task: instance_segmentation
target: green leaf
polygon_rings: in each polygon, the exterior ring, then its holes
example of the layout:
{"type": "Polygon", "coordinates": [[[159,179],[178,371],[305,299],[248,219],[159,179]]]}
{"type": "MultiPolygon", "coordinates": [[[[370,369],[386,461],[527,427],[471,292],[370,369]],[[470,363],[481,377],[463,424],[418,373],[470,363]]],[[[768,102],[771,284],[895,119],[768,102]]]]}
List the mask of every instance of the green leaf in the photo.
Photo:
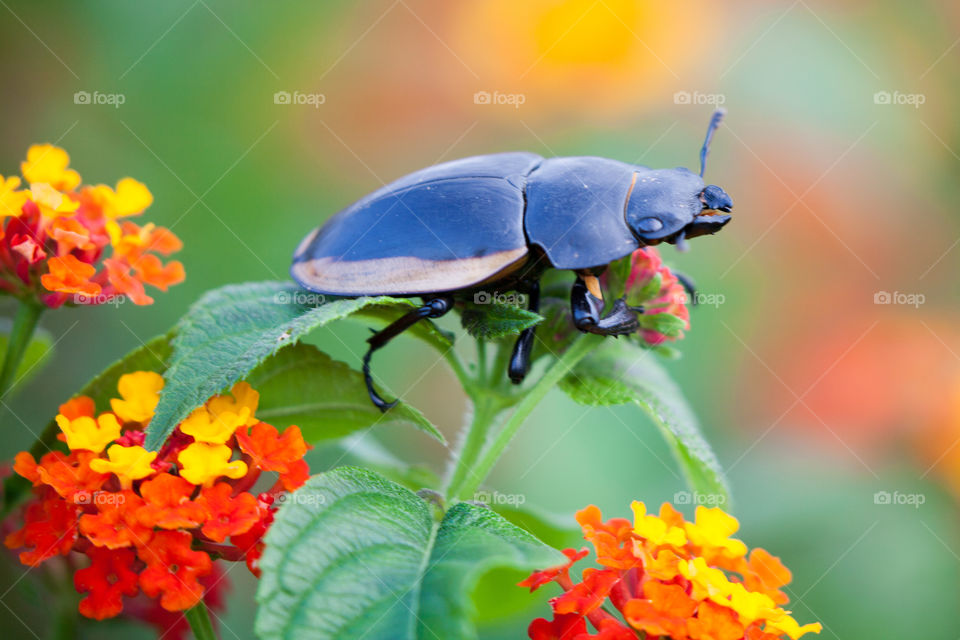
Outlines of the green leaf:
{"type": "Polygon", "coordinates": [[[209,398],[243,378],[266,358],[283,348],[293,344],[310,331],[371,305],[416,306],[412,301],[384,296],[326,301],[322,297],[307,293],[291,282],[261,282],[227,286],[209,292],[194,304],[178,324],[173,353],[165,376],[166,384],[154,417],[148,428],[145,446],[152,450],[157,449],[186,415],[209,398]]]}
{"type": "Polygon", "coordinates": [[[306,440],[310,442],[333,439],[376,425],[408,424],[427,432],[442,442],[444,436],[416,409],[402,402],[386,413],[380,412],[370,401],[365,388],[362,374],[342,362],[336,361],[312,345],[298,344],[282,350],[270,357],[245,378],[261,394],[256,418],[277,426],[295,424],[300,427],[306,440]]]}
{"type": "Polygon", "coordinates": [[[461,323],[465,330],[474,338],[493,339],[516,334],[527,328],[535,326],[544,319],[541,315],[514,305],[497,303],[487,304],[479,304],[467,303],[461,313],[461,323]]]}
{"type": "Polygon", "coordinates": [[[572,399],[581,404],[599,406],[633,403],[645,411],[659,428],[675,455],[692,491],[717,497],[729,505],[729,489],[722,470],[713,451],[702,435],[696,418],[677,385],[646,351],[626,343],[605,346],[585,357],[559,385],[572,399]]]}
{"type": "MultiPolygon", "coordinates": [[[[77,394],[92,397],[99,412],[110,410],[109,399],[118,397],[117,384],[122,375],[136,371],[151,371],[162,373],[166,367],[166,362],[172,352],[171,341],[172,334],[154,337],[142,346],[132,351],[100,373],[84,386],[77,394]]],[[[14,474],[4,480],[4,502],[0,517],[6,515],[9,511],[29,489],[30,485],[24,478],[14,474]]],[[[52,419],[29,451],[37,459],[48,451],[63,446],[55,439],[60,430],[52,419]]]]}
{"type": "Polygon", "coordinates": [[[342,467],[313,478],[284,503],[266,537],[257,597],[260,604],[254,628],[261,639],[323,640],[337,638],[361,638],[368,640],[408,640],[476,637],[468,594],[480,575],[495,567],[539,568],[563,562],[563,556],[486,508],[462,502],[451,508],[439,524],[432,516],[431,507],[411,492],[365,469],[342,467]]]}
{"type": "MultiPolygon", "coordinates": [[[[34,331],[15,374],[13,380],[19,385],[24,384],[35,375],[40,372],[53,353],[54,341],[51,334],[43,328],[37,327],[34,331]]],[[[9,318],[0,318],[0,354],[5,353],[8,345],[9,339],[13,326],[13,320],[9,318]]]]}
{"type": "Polygon", "coordinates": [[[645,329],[656,331],[668,337],[677,337],[681,335],[686,326],[686,321],[679,317],[669,313],[662,312],[660,313],[651,313],[639,314],[638,319],[641,327],[645,329]]]}

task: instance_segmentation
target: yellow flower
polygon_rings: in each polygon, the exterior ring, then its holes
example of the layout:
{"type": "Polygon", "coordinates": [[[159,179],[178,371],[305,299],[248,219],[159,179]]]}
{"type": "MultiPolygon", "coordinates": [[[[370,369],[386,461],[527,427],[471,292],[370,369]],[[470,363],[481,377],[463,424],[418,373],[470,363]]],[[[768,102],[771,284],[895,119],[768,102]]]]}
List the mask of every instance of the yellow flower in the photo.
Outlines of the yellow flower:
{"type": "Polygon", "coordinates": [[[818,623],[811,623],[800,626],[796,620],[789,615],[785,615],[775,621],[768,621],[764,632],[776,634],[787,634],[792,640],[796,640],[807,633],[814,633],[819,634],[822,629],[822,624],[818,623]]]}
{"type": "Polygon", "coordinates": [[[665,545],[676,547],[682,547],[687,541],[683,529],[669,525],[662,518],[652,515],[647,515],[645,503],[635,500],[631,505],[634,515],[634,532],[656,546],[665,545]]]}
{"type": "Polygon", "coordinates": [[[81,449],[99,453],[111,442],[120,437],[120,425],[115,416],[109,413],[104,413],[95,420],[91,417],[81,416],[71,420],[63,415],[56,415],[56,422],[65,436],[67,445],[73,451],[81,449]]]}
{"type": "Polygon", "coordinates": [[[679,572],[692,583],[692,589],[693,597],[700,599],[707,599],[724,606],[730,606],[728,597],[732,590],[732,584],[722,570],[709,566],[705,558],[699,556],[685,562],[681,562],[678,566],[679,572]]]}
{"type": "Polygon", "coordinates": [[[75,189],[81,183],[81,177],[75,170],[69,169],[69,156],[65,150],[49,144],[32,145],[28,150],[26,161],[21,164],[21,173],[31,185],[42,183],[49,184],[53,189],[67,191],[75,189]]]}
{"type": "Polygon", "coordinates": [[[217,416],[228,413],[240,414],[244,409],[248,409],[248,415],[243,424],[250,427],[258,422],[254,415],[258,407],[259,393],[246,382],[238,382],[231,388],[231,395],[221,395],[211,398],[207,403],[207,407],[211,414],[217,416]]]}
{"type": "Polygon", "coordinates": [[[768,596],[762,593],[747,590],[742,583],[731,583],[729,594],[729,603],[723,603],[736,611],[745,625],[757,620],[771,620],[778,619],[784,615],[783,610],[778,608],[773,600],[768,596]]]}
{"type": "Polygon", "coordinates": [[[120,180],[117,184],[115,190],[107,185],[100,184],[92,188],[92,193],[96,202],[100,205],[105,216],[111,220],[122,217],[132,216],[140,214],[153,203],[153,196],[147,187],[142,183],[132,178],[127,177],[120,180]]]}
{"type": "Polygon", "coordinates": [[[727,514],[721,509],[717,507],[713,508],[698,506],[695,513],[695,523],[685,523],[686,533],[691,543],[705,551],[720,551],[723,555],[733,558],[745,557],[748,548],[742,541],[728,537],[739,529],[739,523],[734,517],[727,514]]]}
{"type": "Polygon", "coordinates": [[[111,399],[111,408],[124,422],[146,422],[152,418],[156,407],[159,401],[159,393],[165,384],[162,376],[154,372],[144,371],[139,371],[121,376],[118,382],[118,391],[123,399],[111,399]]]}
{"type": "Polygon", "coordinates": [[[207,487],[212,486],[216,479],[223,476],[233,479],[237,479],[247,474],[247,464],[241,460],[231,461],[232,449],[225,445],[210,444],[199,442],[194,442],[179,453],[178,460],[181,466],[181,476],[193,484],[207,487]]]}
{"type": "Polygon", "coordinates": [[[155,471],[150,465],[157,456],[157,452],[150,452],[140,446],[125,447],[114,443],[107,451],[109,460],[98,458],[90,461],[89,465],[92,470],[101,473],[114,473],[120,481],[122,489],[131,489],[133,481],[152,475],[155,471]]]}
{"type": "Polygon", "coordinates": [[[42,215],[47,218],[56,218],[66,214],[71,214],[79,208],[80,203],[72,200],[56,189],[47,183],[33,183],[31,191],[32,199],[38,206],[42,215]]]}
{"type": "Polygon", "coordinates": [[[21,183],[20,177],[12,176],[6,179],[0,174],[0,220],[8,216],[12,216],[16,217],[20,215],[22,207],[31,196],[30,190],[17,190],[21,183]]]}
{"type": "Polygon", "coordinates": [[[240,410],[239,414],[228,411],[222,411],[216,416],[203,405],[193,411],[180,425],[180,430],[184,433],[193,437],[196,441],[211,444],[223,444],[227,442],[238,428],[246,423],[250,413],[249,409],[245,407],[240,410]]]}

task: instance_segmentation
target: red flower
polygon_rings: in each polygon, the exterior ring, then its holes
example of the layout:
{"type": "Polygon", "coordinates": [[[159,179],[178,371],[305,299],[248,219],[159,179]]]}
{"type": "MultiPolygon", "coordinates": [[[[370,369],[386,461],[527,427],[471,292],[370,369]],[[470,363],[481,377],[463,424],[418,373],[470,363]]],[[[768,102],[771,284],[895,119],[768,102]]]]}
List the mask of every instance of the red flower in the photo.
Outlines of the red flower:
{"type": "Polygon", "coordinates": [[[555,612],[560,614],[571,613],[577,613],[581,615],[587,615],[602,606],[616,582],[620,581],[620,573],[614,570],[588,568],[584,570],[582,582],[575,585],[569,590],[552,601],[555,612]]]}
{"type": "Polygon", "coordinates": [[[142,483],[140,487],[140,493],[146,503],[137,515],[140,523],[146,526],[167,529],[193,528],[199,526],[205,517],[204,507],[190,499],[195,487],[183,478],[167,473],[162,473],[142,483]]]}
{"type": "Polygon", "coordinates": [[[86,552],[92,563],[86,568],[78,570],[74,576],[74,585],[78,593],[90,593],[79,603],[79,612],[86,617],[101,620],[118,615],[123,610],[122,596],[135,596],[138,592],[138,575],[132,568],[136,559],[134,552],[127,549],[110,550],[91,546],[86,552]]]}
{"type": "Polygon", "coordinates": [[[532,573],[529,577],[517,584],[517,586],[525,587],[529,587],[531,592],[534,591],[544,584],[554,581],[564,581],[569,583],[569,569],[577,562],[588,555],[589,551],[585,546],[579,551],[569,548],[562,551],[567,557],[569,561],[565,564],[532,573]]]}
{"type": "Polygon", "coordinates": [[[197,503],[204,513],[205,521],[201,530],[203,535],[216,542],[222,542],[228,537],[245,533],[261,520],[261,512],[257,501],[251,493],[243,492],[232,498],[233,486],[222,482],[211,487],[203,489],[197,503]]]}
{"type": "Polygon", "coordinates": [[[528,633],[530,640],[572,640],[582,634],[587,633],[587,628],[583,617],[575,614],[556,614],[551,622],[542,618],[535,619],[528,627],[528,633]]]}
{"type": "Polygon", "coordinates": [[[26,510],[24,519],[25,523],[21,529],[7,536],[4,542],[8,548],[30,547],[32,550],[20,552],[19,557],[21,563],[30,566],[36,566],[46,560],[59,554],[64,555],[70,552],[77,537],[76,519],[80,509],[60,498],[53,489],[45,488],[41,500],[31,503],[26,510]]]}
{"type": "Polygon", "coordinates": [[[162,530],[156,532],[148,547],[138,547],[138,553],[148,566],[140,575],[140,586],[144,593],[151,597],[160,596],[160,605],[168,611],[180,611],[188,609],[199,602],[205,589],[198,579],[210,573],[212,564],[210,556],[204,552],[191,550],[192,536],[187,532],[162,530]]]}

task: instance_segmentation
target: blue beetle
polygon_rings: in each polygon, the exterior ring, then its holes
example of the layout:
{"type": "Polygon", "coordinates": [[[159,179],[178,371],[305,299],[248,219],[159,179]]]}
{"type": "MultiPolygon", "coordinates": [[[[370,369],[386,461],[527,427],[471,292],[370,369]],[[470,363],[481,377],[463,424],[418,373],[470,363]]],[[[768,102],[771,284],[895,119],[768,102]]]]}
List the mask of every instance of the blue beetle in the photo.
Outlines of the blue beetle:
{"type": "MultiPolygon", "coordinates": [[[[362,365],[371,401],[384,412],[396,403],[383,400],[374,389],[370,372],[371,353],[423,318],[438,318],[452,309],[456,297],[483,290],[526,292],[531,310],[539,310],[539,279],[547,268],[568,269],[577,273],[570,295],[573,322],[579,330],[604,335],[625,335],[638,329],[637,309],[629,307],[623,299],[616,300],[606,316],[598,277],[608,265],[640,247],[668,243],[684,248],[687,239],[716,232],[730,221],[731,199],[719,186],[704,184],[702,178],[711,139],[723,116],[723,111],[713,113],[700,155],[700,175],[683,168],[654,169],[598,157],[542,157],[533,153],[511,152],[465,158],[419,170],[377,190],[331,217],[325,224],[309,233],[295,251],[290,275],[307,290],[334,296],[385,295],[422,298],[424,303],[371,337],[362,365]]],[[[522,332],[515,345],[507,372],[514,383],[520,383],[528,372],[534,328],[522,332]]]]}

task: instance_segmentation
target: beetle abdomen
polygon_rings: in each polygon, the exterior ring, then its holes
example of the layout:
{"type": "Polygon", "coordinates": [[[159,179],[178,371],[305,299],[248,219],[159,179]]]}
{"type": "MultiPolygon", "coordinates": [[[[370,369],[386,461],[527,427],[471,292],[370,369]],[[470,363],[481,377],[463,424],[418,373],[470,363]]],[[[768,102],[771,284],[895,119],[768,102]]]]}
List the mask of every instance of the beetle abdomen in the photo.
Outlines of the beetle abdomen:
{"type": "Polygon", "coordinates": [[[524,206],[522,180],[509,180],[505,177],[469,177],[418,179],[408,176],[345,209],[305,239],[296,252],[291,272],[295,280],[308,289],[332,295],[414,295],[463,289],[481,282],[525,259],[528,251],[522,223],[524,206]]]}

